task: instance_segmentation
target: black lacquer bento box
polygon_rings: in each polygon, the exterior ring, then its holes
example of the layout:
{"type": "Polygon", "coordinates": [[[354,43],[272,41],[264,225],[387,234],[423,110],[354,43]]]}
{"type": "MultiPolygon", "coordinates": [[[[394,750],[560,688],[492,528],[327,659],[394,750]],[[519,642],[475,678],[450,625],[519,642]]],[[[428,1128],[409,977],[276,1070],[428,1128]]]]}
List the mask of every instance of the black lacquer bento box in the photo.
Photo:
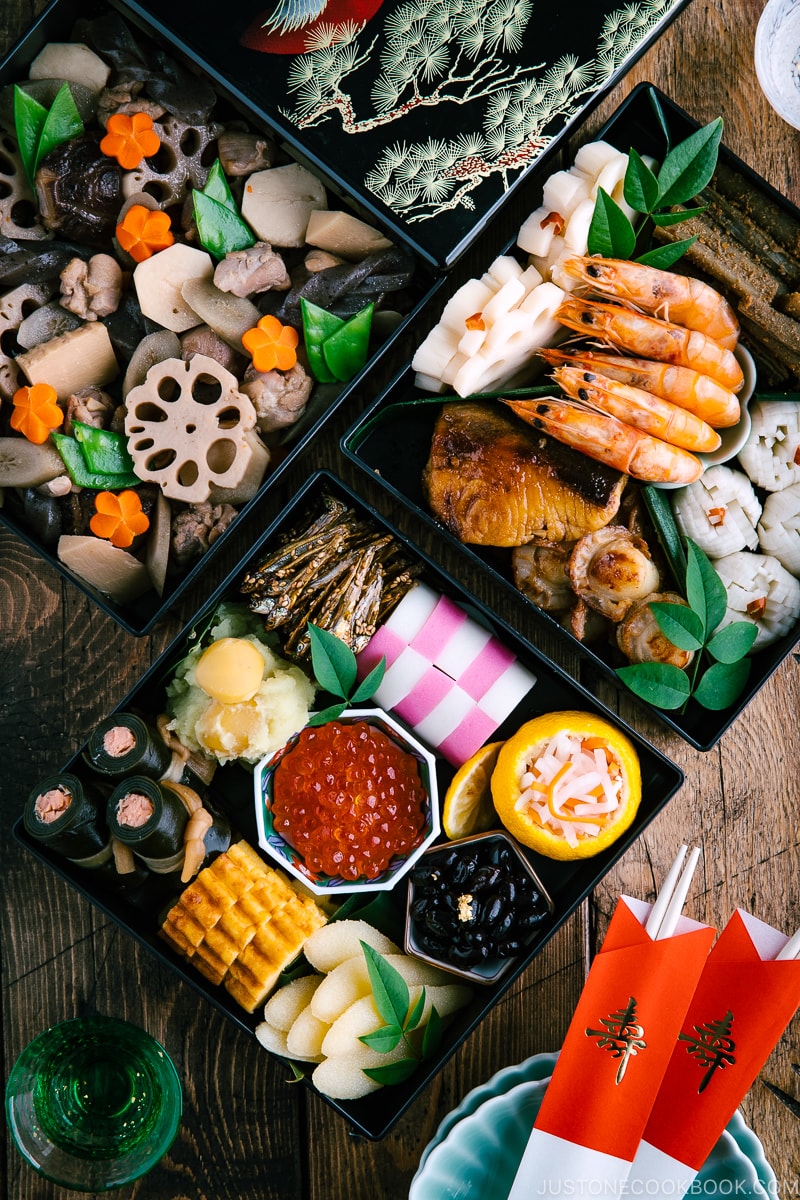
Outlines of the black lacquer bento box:
{"type": "MultiPolygon", "coordinates": [[[[235,503],[240,516],[273,490],[308,445],[318,438],[332,414],[347,401],[384,354],[396,344],[419,310],[442,283],[442,277],[413,249],[393,241],[402,260],[402,271],[396,271],[397,264],[375,268],[374,280],[395,273],[394,291],[383,292],[384,297],[361,295],[356,308],[376,299],[376,310],[387,309],[385,321],[377,314],[373,323],[366,365],[345,383],[315,383],[308,404],[296,424],[268,435],[271,459],[257,493],[250,499],[235,503]]],[[[141,77],[150,66],[155,73],[189,81],[198,75],[210,87],[211,81],[184,51],[179,41],[166,37],[139,7],[114,0],[55,0],[0,63],[0,89],[5,89],[6,116],[13,111],[12,84],[26,78],[30,63],[47,43],[70,41],[77,26],[81,38],[81,22],[103,17],[123,21],[142,51],[141,77]]],[[[187,591],[199,597],[201,580],[211,562],[229,542],[238,522],[219,524],[208,539],[200,524],[200,538],[208,540],[208,550],[173,570],[171,560],[161,595],[152,586],[136,597],[118,601],[66,568],[56,553],[55,524],[33,526],[18,489],[9,487],[0,510],[0,520],[43,556],[60,573],[75,584],[131,634],[144,635],[187,591]]],[[[34,222],[35,207],[24,191],[19,205],[13,197],[23,175],[12,157],[14,138],[5,134],[0,161],[5,206],[2,232],[4,254],[11,251],[15,235],[23,249],[33,244],[22,235],[34,222]]],[[[237,91],[216,80],[213,87],[218,99],[211,113],[214,122],[274,136],[259,112],[237,91]]],[[[143,186],[157,199],[161,196],[161,174],[167,175],[182,153],[199,163],[198,128],[187,128],[178,145],[148,162],[157,178],[143,186]]],[[[131,337],[123,310],[99,321],[107,325],[121,370],[105,389],[118,404],[129,351],[124,348],[131,337]]],[[[2,361],[13,360],[21,350],[14,333],[19,322],[43,302],[43,297],[26,297],[20,312],[10,308],[2,313],[2,361]]],[[[358,205],[337,193],[338,184],[320,172],[330,209],[343,208],[354,215],[358,205]]],[[[281,144],[274,162],[282,166],[296,161],[291,150],[281,144]]],[[[214,147],[213,141],[202,149],[202,166],[209,167],[214,147]]],[[[145,319],[141,336],[159,329],[158,324],[145,319]]],[[[5,405],[3,433],[7,433],[9,404],[5,405]]],[[[0,286],[11,291],[19,285],[1,282],[0,286]]],[[[53,287],[58,299],[58,276],[53,287]]],[[[17,282],[29,283],[29,275],[17,282]]]]}
{"type": "MultiPolygon", "coordinates": [[[[641,764],[642,800],[634,822],[611,847],[592,858],[560,863],[529,851],[522,851],[553,902],[552,913],[543,920],[509,972],[490,984],[476,987],[471,1001],[446,1028],[440,1048],[405,1082],[385,1087],[363,1100],[328,1101],[357,1131],[374,1140],[383,1137],[446,1061],[682,784],[683,776],[679,768],[633,732],[535,648],[524,645],[513,630],[493,615],[480,601],[442,572],[433,561],[334,475],[319,470],[252,548],[252,555],[216,591],[191,626],[186,628],[113,712],[137,712],[145,716],[160,712],[165,702],[165,685],[211,614],[222,600],[241,600],[240,585],[245,571],[257,566],[288,531],[304,527],[308,517],[319,513],[326,497],[344,503],[383,536],[389,534],[403,543],[403,551],[419,571],[419,581],[448,598],[494,635],[536,681],[492,737],[502,740],[535,715],[562,710],[580,710],[603,717],[628,734],[641,764]]],[[[221,987],[210,983],[158,937],[160,915],[176,895],[176,887],[155,876],[127,896],[97,882],[97,876],[48,850],[28,833],[21,818],[13,831],[24,847],[88,898],[250,1037],[262,1015],[257,1009],[251,1016],[221,987]]],[[[227,815],[235,833],[257,846],[252,772],[236,762],[217,769],[208,800],[227,815]]],[[[402,944],[408,881],[404,879],[377,897],[383,916],[372,918],[402,944]]],[[[63,768],[85,781],[93,777],[86,760],[88,741],[63,768]]],[[[439,754],[435,763],[441,796],[454,770],[439,754]]]]}
{"type": "MultiPolygon", "coordinates": [[[[430,452],[432,432],[440,409],[433,394],[418,389],[410,364],[399,372],[384,392],[363,414],[342,439],[343,454],[411,509],[471,562],[485,570],[493,581],[521,597],[513,582],[510,551],[463,544],[431,514],[423,491],[422,473],[430,452]],[[402,457],[396,455],[396,446],[401,435],[404,449],[402,457]],[[421,397],[427,398],[424,404],[409,403],[421,397]]],[[[639,84],[597,135],[624,152],[633,146],[642,154],[662,158],[667,147],[662,122],[666,121],[672,146],[699,128],[698,123],[650,83],[639,84]]],[[[700,707],[692,698],[681,712],[662,710],[638,701],[693,746],[702,751],[711,750],[793,648],[800,634],[799,622],[786,635],[752,655],[752,668],[744,691],[732,706],[717,711],[700,707]]],[[[626,663],[615,647],[579,641],[554,618],[529,602],[535,620],[577,649],[608,679],[625,691],[614,669],[626,663]]],[[[796,221],[800,219],[799,211],[722,144],[719,151],[719,162],[796,221]]],[[[538,179],[531,187],[530,210],[542,203],[538,179]]],[[[789,374],[784,393],[790,399],[796,388],[789,374]]],[[[765,381],[765,397],[779,385],[765,381]]],[[[748,331],[743,326],[742,345],[748,347],[748,331]]],[[[512,241],[505,253],[513,255],[517,247],[512,241]]],[[[761,394],[757,378],[755,396],[761,394]]]]}
{"type": "Polygon", "coordinates": [[[241,4],[223,20],[213,0],[176,0],[167,7],[153,0],[136,0],[131,4],[280,131],[283,137],[434,267],[449,268],[525,179],[547,159],[683,9],[687,0],[647,0],[632,7],[615,0],[590,0],[577,6],[549,0],[545,6],[464,4],[443,0],[363,0],[357,3],[330,3],[302,13],[297,6],[241,4]]]}

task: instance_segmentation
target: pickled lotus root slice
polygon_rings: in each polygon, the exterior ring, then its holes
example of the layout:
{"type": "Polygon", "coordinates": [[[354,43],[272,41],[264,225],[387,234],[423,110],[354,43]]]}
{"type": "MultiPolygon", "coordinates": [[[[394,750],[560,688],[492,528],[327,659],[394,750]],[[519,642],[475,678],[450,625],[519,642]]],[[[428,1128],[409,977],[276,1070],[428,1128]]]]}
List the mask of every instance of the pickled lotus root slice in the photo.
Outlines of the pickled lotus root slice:
{"type": "Polygon", "coordinates": [[[205,185],[216,151],[216,140],[223,127],[215,123],[207,125],[190,125],[169,114],[163,121],[156,122],[154,127],[161,140],[161,146],[156,155],[142,161],[139,167],[124,173],[121,184],[126,199],[139,192],[146,192],[156,199],[161,208],[183,203],[191,187],[201,190],[205,185]]]}
{"type": "Polygon", "coordinates": [[[238,391],[236,378],[212,358],[197,354],[189,361],[171,357],[150,367],[144,382],[127,393],[125,428],[136,474],[142,479],[157,483],[167,498],[196,504],[212,498],[226,498],[227,491],[236,491],[235,504],[242,501],[239,493],[252,495],[260,484],[269,455],[255,432],[256,412],[250,400],[238,391]]]}
{"type": "Polygon", "coordinates": [[[38,219],[37,206],[31,189],[27,182],[15,140],[8,133],[0,133],[0,228],[4,236],[21,240],[46,240],[53,236],[38,219]]]}
{"type": "Polygon", "coordinates": [[[10,401],[18,388],[27,382],[15,358],[16,342],[16,333],[23,321],[35,311],[48,303],[55,291],[57,284],[52,281],[22,284],[8,292],[0,298],[0,398],[10,401]]]}

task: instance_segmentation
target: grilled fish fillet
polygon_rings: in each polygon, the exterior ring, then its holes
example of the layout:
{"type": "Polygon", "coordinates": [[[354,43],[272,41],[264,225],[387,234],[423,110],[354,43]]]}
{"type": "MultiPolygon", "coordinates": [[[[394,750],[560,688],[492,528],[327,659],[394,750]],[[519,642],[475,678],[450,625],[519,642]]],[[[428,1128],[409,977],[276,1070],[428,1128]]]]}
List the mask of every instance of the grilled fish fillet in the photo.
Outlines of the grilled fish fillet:
{"type": "Polygon", "coordinates": [[[517,546],[541,539],[555,542],[576,539],[607,525],[617,513],[627,476],[592,460],[525,425],[493,406],[471,402],[444,404],[435,426],[429,459],[423,471],[423,487],[432,512],[461,542],[496,547],[517,546]]]}

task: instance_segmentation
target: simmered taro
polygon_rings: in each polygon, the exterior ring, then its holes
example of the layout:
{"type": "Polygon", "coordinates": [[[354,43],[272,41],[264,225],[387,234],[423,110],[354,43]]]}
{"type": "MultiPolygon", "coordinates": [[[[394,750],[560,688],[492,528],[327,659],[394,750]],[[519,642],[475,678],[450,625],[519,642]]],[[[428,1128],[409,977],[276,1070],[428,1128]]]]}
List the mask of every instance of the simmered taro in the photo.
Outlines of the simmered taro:
{"type": "Polygon", "coordinates": [[[412,872],[409,914],[414,941],[424,954],[459,969],[467,969],[513,957],[520,952],[533,931],[549,914],[550,902],[504,837],[494,836],[472,840],[425,856],[412,872]]]}

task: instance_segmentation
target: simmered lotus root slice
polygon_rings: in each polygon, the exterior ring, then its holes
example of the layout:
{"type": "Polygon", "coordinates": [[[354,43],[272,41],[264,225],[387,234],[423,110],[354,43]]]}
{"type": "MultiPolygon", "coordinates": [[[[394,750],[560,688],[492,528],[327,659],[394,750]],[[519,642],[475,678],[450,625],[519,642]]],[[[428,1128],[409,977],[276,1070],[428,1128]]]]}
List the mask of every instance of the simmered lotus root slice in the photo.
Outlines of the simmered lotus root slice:
{"type": "MultiPolygon", "coordinates": [[[[23,320],[35,310],[46,304],[54,293],[55,285],[51,282],[22,284],[7,292],[0,300],[0,399],[11,400],[17,389],[25,383],[21,369],[13,353],[15,339],[13,337],[23,320]]],[[[0,217],[2,217],[2,209],[0,205],[0,217]]]]}
{"type": "Polygon", "coordinates": [[[20,157],[14,140],[8,133],[0,133],[0,228],[5,237],[23,240],[47,240],[53,235],[38,220],[37,209],[33,194],[26,180],[20,157]]]}
{"type": "Polygon", "coordinates": [[[145,192],[153,196],[162,208],[182,204],[191,186],[198,189],[204,187],[215,156],[214,151],[216,140],[223,127],[217,124],[203,125],[190,125],[171,115],[154,125],[161,140],[161,148],[151,160],[144,159],[139,167],[124,174],[122,184],[124,196],[129,197],[138,192],[145,192]]]}
{"type": "Polygon", "coordinates": [[[171,358],[151,366],[144,383],[130,390],[126,402],[125,430],[136,474],[143,480],[156,482],[169,499],[195,503],[208,500],[214,488],[232,489],[241,484],[263,447],[253,433],[257,415],[251,401],[239,392],[236,378],[212,358],[198,354],[189,361],[171,358]]]}

